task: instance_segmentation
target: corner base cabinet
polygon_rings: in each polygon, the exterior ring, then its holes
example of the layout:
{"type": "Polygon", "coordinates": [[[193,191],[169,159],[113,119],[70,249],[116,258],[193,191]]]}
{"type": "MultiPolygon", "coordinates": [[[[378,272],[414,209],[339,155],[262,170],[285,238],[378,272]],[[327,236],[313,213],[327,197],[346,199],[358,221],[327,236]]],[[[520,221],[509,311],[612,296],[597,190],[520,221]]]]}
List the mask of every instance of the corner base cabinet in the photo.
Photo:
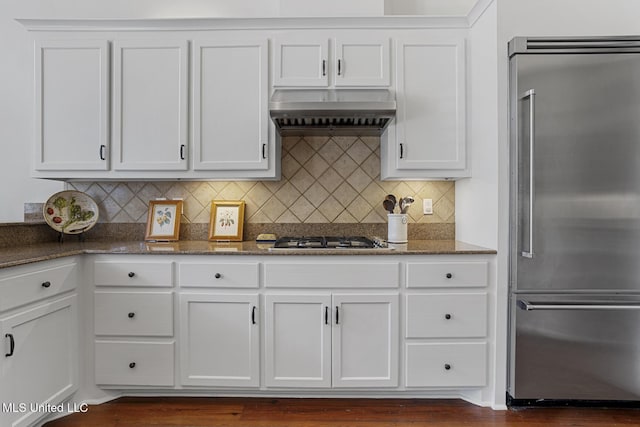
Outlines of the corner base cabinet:
{"type": "Polygon", "coordinates": [[[3,354],[0,359],[0,399],[2,406],[0,413],[0,426],[30,426],[48,413],[47,407],[59,405],[78,389],[78,328],[76,295],[73,290],[76,282],[76,263],[47,262],[12,268],[2,272],[0,283],[0,300],[13,301],[13,305],[0,313],[0,331],[3,342],[3,354]]]}

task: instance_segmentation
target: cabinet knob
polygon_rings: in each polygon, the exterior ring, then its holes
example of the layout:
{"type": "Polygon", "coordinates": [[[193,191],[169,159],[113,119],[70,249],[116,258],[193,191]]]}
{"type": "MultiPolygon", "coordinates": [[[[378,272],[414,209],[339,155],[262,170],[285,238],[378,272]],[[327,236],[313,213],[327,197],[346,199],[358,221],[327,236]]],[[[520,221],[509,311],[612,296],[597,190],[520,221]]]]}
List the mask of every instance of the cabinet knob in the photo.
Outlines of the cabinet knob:
{"type": "Polygon", "coordinates": [[[131,278],[135,276],[135,273],[133,272],[129,272],[128,274],[128,278],[129,277],[131,278]]]}
{"type": "Polygon", "coordinates": [[[449,364],[445,364],[444,367],[445,370],[449,370],[451,369],[451,365],[449,364]]]}
{"type": "Polygon", "coordinates": [[[446,276],[447,279],[451,279],[453,277],[452,273],[447,273],[446,276]]]}
{"type": "Polygon", "coordinates": [[[447,314],[449,313],[445,314],[445,318],[446,320],[450,320],[452,316],[450,315],[452,314],[447,314]]]}
{"type": "Polygon", "coordinates": [[[45,288],[49,288],[51,285],[50,281],[46,281],[44,282],[43,282],[41,286],[45,288]]]}
{"type": "Polygon", "coordinates": [[[131,369],[135,368],[136,364],[135,362],[131,362],[130,364],[129,362],[129,368],[131,368],[131,369]]]}
{"type": "Polygon", "coordinates": [[[135,317],[135,313],[133,312],[129,312],[128,315],[129,318],[133,318],[135,317]]]}
{"type": "Polygon", "coordinates": [[[214,277],[217,279],[220,279],[222,276],[222,274],[218,273],[216,273],[214,277]]]}

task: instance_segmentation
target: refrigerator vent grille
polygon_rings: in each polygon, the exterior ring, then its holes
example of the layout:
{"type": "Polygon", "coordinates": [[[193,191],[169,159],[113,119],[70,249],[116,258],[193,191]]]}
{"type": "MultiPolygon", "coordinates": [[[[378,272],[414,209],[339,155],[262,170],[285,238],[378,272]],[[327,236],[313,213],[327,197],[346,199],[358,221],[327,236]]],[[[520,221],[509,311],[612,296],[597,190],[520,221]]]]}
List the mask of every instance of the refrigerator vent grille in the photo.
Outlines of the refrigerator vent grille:
{"type": "Polygon", "coordinates": [[[538,38],[518,37],[514,38],[509,44],[509,56],[516,54],[528,53],[539,54],[555,54],[578,53],[584,54],[593,53],[640,53],[640,36],[622,36],[618,37],[584,38],[560,37],[542,37],[538,38]]]}

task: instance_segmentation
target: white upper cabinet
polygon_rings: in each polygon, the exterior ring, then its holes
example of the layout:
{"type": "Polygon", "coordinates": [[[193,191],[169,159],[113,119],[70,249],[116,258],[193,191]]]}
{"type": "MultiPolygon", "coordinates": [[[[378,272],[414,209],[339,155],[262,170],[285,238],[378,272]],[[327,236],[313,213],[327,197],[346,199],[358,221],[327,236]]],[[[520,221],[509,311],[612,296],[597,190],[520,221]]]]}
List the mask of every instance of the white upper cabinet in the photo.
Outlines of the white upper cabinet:
{"type": "Polygon", "coordinates": [[[394,130],[390,129],[386,141],[387,145],[382,154],[382,178],[447,178],[468,176],[466,145],[466,80],[465,41],[462,37],[442,39],[426,37],[417,39],[401,39],[396,42],[396,88],[397,110],[394,130]]]}
{"type": "Polygon", "coordinates": [[[172,41],[151,40],[139,41],[128,41],[116,40],[113,44],[113,169],[118,170],[187,170],[186,152],[188,141],[188,44],[186,40],[172,41]]]}
{"type": "Polygon", "coordinates": [[[294,86],[317,87],[325,87],[329,85],[328,74],[328,50],[329,42],[327,37],[313,37],[298,34],[275,41],[274,54],[274,86],[294,86]]]}
{"type": "Polygon", "coordinates": [[[293,86],[304,87],[344,87],[367,86],[390,86],[390,72],[389,51],[390,41],[389,37],[373,35],[369,34],[365,36],[353,35],[331,38],[319,36],[309,36],[302,34],[290,34],[274,42],[274,86],[279,87],[293,86]],[[329,53],[330,48],[335,53],[330,61],[329,53]]]}
{"type": "Polygon", "coordinates": [[[362,37],[336,38],[335,43],[334,56],[335,76],[335,86],[390,86],[389,37],[370,36],[362,37]]]}
{"type": "Polygon", "coordinates": [[[35,47],[35,153],[34,170],[39,171],[51,171],[106,170],[108,166],[108,151],[109,65],[108,46],[107,41],[83,40],[37,41],[35,47]]]}
{"type": "Polygon", "coordinates": [[[193,103],[192,114],[193,132],[194,170],[267,170],[269,166],[268,157],[269,149],[268,78],[268,39],[258,39],[246,41],[211,41],[197,40],[193,42],[193,103]]]}

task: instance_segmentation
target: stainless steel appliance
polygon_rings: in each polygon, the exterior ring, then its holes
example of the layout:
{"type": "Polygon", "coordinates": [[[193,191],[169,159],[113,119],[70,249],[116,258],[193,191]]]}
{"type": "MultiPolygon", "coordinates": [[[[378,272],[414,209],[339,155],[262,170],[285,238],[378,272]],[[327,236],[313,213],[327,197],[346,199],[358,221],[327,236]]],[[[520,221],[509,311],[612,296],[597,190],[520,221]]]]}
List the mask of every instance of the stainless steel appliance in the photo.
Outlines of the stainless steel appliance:
{"type": "Polygon", "coordinates": [[[269,102],[270,115],[280,135],[284,136],[297,135],[353,135],[362,136],[369,135],[378,136],[382,134],[395,116],[396,110],[396,102],[395,97],[388,89],[289,89],[287,90],[275,90],[269,102]]]}
{"type": "Polygon", "coordinates": [[[377,247],[375,242],[367,237],[361,236],[340,237],[334,236],[314,236],[312,237],[283,237],[276,240],[273,246],[276,249],[347,249],[351,248],[358,249],[369,249],[377,247]]]}
{"type": "Polygon", "coordinates": [[[510,321],[508,402],[513,405],[568,401],[638,402],[640,396],[640,37],[604,38],[516,38],[509,43],[510,69],[511,210],[510,215],[510,321]]]}

